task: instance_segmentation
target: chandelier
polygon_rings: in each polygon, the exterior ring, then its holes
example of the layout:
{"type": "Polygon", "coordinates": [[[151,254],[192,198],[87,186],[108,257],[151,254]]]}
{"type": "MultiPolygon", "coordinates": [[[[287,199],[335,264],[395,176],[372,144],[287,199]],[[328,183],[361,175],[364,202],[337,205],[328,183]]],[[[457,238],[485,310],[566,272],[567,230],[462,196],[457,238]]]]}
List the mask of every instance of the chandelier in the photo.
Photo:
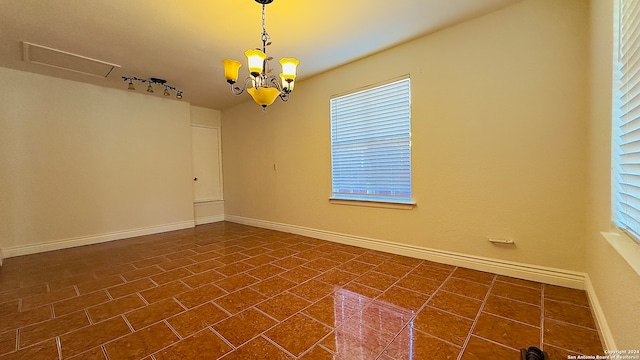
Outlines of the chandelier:
{"type": "Polygon", "coordinates": [[[242,88],[235,86],[238,77],[238,73],[241,63],[236,60],[227,59],[222,61],[224,68],[225,77],[231,88],[232,95],[240,95],[246,90],[256,103],[263,107],[263,111],[279,97],[282,101],[286,102],[294,88],[294,83],[296,76],[296,68],[299,62],[296,58],[283,58],[279,61],[282,67],[282,72],[278,78],[271,73],[273,69],[269,68],[269,61],[274,58],[266,56],[266,47],[271,45],[270,37],[266,30],[265,21],[265,6],[274,0],[254,0],[258,3],[262,5],[262,48],[250,49],[245,52],[250,76],[245,79],[244,84],[242,88]]]}

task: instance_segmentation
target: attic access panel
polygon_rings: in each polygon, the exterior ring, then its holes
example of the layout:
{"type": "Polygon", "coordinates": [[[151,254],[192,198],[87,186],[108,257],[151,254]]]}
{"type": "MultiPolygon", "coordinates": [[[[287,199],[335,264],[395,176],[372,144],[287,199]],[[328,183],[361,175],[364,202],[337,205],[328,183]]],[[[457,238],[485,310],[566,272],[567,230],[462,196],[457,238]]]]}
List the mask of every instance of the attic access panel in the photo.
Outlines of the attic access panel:
{"type": "Polygon", "coordinates": [[[66,70],[74,72],[98,77],[105,78],[115,69],[120,67],[120,65],[114,64],[99,60],[56,49],[23,41],[23,51],[24,61],[66,70]]]}

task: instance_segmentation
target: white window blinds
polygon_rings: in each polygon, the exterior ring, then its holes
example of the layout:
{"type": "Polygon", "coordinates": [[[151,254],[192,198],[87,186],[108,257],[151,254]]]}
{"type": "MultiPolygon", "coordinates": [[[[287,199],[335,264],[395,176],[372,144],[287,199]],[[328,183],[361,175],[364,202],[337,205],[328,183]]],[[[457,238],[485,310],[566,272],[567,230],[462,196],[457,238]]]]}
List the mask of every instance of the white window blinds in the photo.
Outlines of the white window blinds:
{"type": "Polygon", "coordinates": [[[613,216],[615,224],[630,233],[638,239],[640,235],[640,49],[640,23],[639,19],[640,5],[638,0],[619,0],[617,4],[616,15],[614,66],[614,84],[612,144],[613,148],[612,188],[613,216]]]}
{"type": "Polygon", "coordinates": [[[410,78],[404,79],[342,96],[332,98],[330,102],[331,116],[332,198],[339,199],[410,203],[412,199],[411,189],[410,92],[410,78]]]}

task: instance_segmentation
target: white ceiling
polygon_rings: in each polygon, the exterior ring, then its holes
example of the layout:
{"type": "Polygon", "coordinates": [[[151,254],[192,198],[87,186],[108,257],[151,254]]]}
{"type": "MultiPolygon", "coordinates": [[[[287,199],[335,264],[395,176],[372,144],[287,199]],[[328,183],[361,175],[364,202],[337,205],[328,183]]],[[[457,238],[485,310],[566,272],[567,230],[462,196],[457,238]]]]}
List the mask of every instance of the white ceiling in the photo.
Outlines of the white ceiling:
{"type": "MultiPolygon", "coordinates": [[[[228,84],[224,81],[220,59],[235,58],[244,63],[244,50],[261,46],[261,5],[252,0],[0,0],[0,66],[110,87],[127,89],[121,76],[153,77],[166,79],[168,83],[184,91],[184,100],[194,105],[216,109],[223,109],[248,99],[247,95],[236,97],[230,94],[228,84]],[[106,78],[99,78],[23,61],[22,41],[37,44],[120,65],[106,78]]],[[[305,86],[299,82],[314,75],[454,24],[491,12],[520,0],[275,0],[266,7],[266,26],[273,43],[267,50],[269,56],[274,56],[273,66],[279,69],[278,59],[282,57],[297,57],[300,61],[297,86],[305,86]]],[[[246,67],[242,66],[241,79],[246,75],[246,67]]],[[[137,91],[144,92],[144,86],[140,84],[137,91]]],[[[154,96],[162,96],[161,91],[155,91],[154,96]]]]}

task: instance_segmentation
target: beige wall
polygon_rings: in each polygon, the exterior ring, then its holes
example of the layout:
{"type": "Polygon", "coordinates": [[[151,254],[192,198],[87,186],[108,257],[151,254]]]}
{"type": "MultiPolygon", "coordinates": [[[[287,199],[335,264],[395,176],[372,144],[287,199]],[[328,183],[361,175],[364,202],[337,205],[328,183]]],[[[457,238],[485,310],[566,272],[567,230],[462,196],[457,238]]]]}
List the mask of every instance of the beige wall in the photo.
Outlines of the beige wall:
{"type": "Polygon", "coordinates": [[[146,230],[151,232],[193,225],[193,212],[191,178],[191,150],[190,111],[188,103],[106,88],[2,68],[0,68],[0,159],[0,200],[0,246],[8,256],[127,236],[146,230]]]}
{"type": "Polygon", "coordinates": [[[588,38],[588,14],[587,1],[529,0],[416,40],[312,78],[300,82],[288,103],[275,102],[264,114],[257,105],[247,102],[222,112],[225,195],[226,214],[473,255],[580,271],[584,270],[585,184],[586,115],[588,38]],[[412,77],[412,153],[414,198],[419,206],[409,211],[328,204],[331,189],[329,96],[408,74],[412,77]],[[516,241],[516,247],[501,247],[490,244],[487,237],[509,238],[516,241]]]}
{"type": "Polygon", "coordinates": [[[609,0],[591,0],[591,39],[590,96],[588,170],[586,257],[586,270],[591,280],[615,343],[617,349],[640,349],[640,277],[604,238],[599,232],[611,229],[610,157],[612,73],[613,2],[609,0]]]}
{"type": "Polygon", "coordinates": [[[221,127],[221,111],[217,110],[194,106],[190,106],[190,117],[192,125],[210,127],[221,127]]]}

